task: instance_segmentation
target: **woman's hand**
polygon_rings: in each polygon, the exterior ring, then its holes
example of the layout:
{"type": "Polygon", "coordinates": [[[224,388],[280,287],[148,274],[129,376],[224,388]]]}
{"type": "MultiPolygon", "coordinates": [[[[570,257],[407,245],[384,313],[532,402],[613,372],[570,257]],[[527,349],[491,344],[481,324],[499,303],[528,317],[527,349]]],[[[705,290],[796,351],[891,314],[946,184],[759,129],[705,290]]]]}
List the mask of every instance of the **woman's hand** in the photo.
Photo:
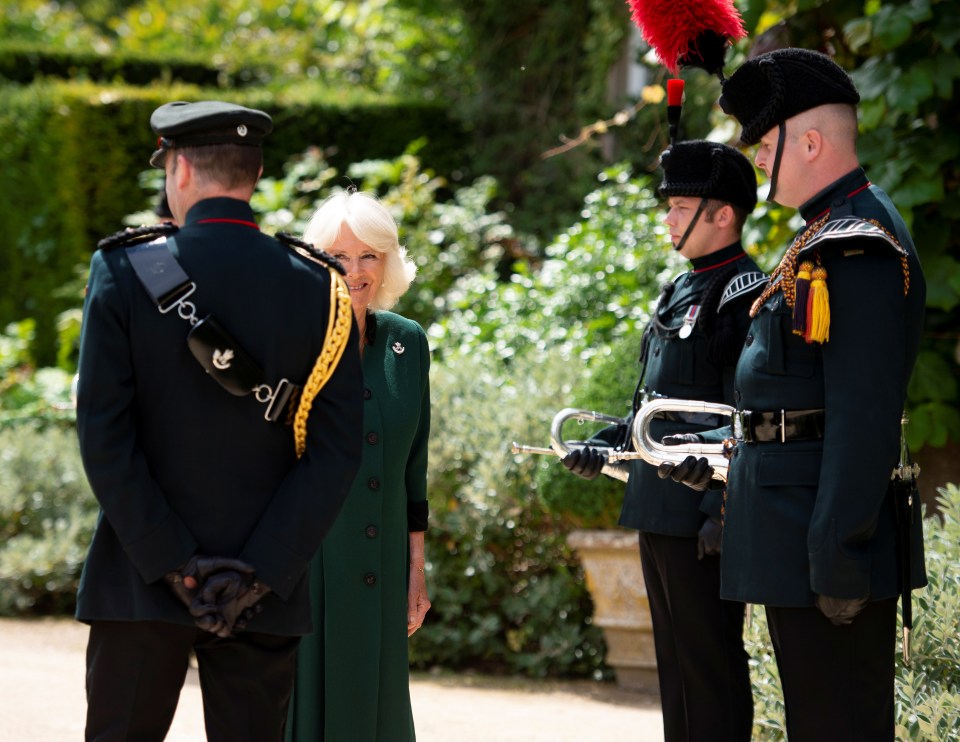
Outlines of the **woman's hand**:
{"type": "Polygon", "coordinates": [[[424,549],[424,532],[410,532],[410,557],[408,597],[408,637],[412,635],[420,628],[431,605],[427,592],[424,569],[425,564],[424,549]]]}
{"type": "Polygon", "coordinates": [[[422,564],[418,566],[411,563],[408,593],[408,637],[413,635],[421,626],[427,612],[431,606],[428,596],[422,564]]]}

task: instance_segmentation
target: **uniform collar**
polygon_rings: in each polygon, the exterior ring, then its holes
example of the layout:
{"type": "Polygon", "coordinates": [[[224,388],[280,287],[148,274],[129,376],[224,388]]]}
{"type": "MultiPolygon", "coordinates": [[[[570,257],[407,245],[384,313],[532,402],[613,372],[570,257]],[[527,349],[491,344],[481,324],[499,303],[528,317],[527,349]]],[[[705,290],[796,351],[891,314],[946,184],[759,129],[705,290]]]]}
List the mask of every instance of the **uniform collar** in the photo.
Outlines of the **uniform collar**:
{"type": "Polygon", "coordinates": [[[862,168],[859,167],[838,179],[800,206],[799,211],[804,220],[809,223],[823,216],[829,211],[843,207],[849,198],[868,187],[870,184],[862,168]]]}
{"type": "Polygon", "coordinates": [[[215,197],[202,200],[193,205],[187,213],[184,226],[215,220],[219,222],[225,221],[231,223],[236,223],[258,229],[252,209],[248,202],[234,198],[224,197],[215,197]]]}
{"type": "Polygon", "coordinates": [[[695,258],[690,261],[693,272],[698,273],[706,272],[728,264],[737,260],[745,254],[741,242],[738,241],[713,253],[695,258]]]}

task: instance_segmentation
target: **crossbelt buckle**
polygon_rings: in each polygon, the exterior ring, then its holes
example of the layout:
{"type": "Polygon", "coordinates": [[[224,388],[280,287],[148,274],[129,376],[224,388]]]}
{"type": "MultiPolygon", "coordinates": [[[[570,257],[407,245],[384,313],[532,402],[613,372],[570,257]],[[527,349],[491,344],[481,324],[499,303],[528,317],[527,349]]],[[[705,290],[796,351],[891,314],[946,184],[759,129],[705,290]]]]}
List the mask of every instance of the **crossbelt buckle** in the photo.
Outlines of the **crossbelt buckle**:
{"type": "Polygon", "coordinates": [[[258,385],[254,390],[257,401],[268,406],[263,417],[269,422],[276,422],[280,421],[281,416],[286,410],[293,396],[298,395],[301,390],[299,386],[290,382],[286,378],[282,378],[274,389],[265,384],[258,385]]]}

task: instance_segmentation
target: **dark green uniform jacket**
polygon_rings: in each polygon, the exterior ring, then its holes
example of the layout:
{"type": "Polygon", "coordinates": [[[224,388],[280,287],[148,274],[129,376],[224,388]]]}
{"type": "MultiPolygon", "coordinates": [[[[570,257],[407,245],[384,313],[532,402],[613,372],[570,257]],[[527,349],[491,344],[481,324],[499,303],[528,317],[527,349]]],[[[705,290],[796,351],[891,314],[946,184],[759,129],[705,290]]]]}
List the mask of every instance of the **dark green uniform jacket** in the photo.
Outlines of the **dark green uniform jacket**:
{"type": "Polygon", "coordinates": [[[311,582],[316,630],[301,643],[287,740],[298,742],[404,742],[415,739],[409,692],[407,618],[408,532],[425,528],[427,456],[430,425],[429,350],[426,335],[416,322],[382,310],[367,316],[368,345],[363,356],[365,395],[362,465],[342,511],[312,565],[311,582]]]}
{"type": "MultiPolygon", "coordinates": [[[[81,579],[76,616],[81,620],[156,620],[191,625],[194,621],[161,578],[196,553],[243,558],[273,591],[262,600],[263,611],[250,621],[249,630],[282,635],[306,634],[311,628],[306,569],[341,507],[361,458],[362,380],[355,328],[337,369],[314,402],[307,426],[306,452],[297,460],[291,426],[264,421],[264,407],[251,396],[232,396],[208,376],[186,346],[189,325],[173,312],[162,316],[132,271],[125,248],[96,252],[92,258],[81,340],[77,419],[83,464],[102,511],[81,579]]],[[[171,250],[198,288],[192,298],[200,318],[212,313],[262,368],[268,384],[284,379],[305,383],[323,346],[330,300],[330,276],[325,268],[304,259],[257,229],[249,204],[232,198],[199,201],[190,211],[182,228],[167,240],[171,250]]]]}
{"type": "MultiPolygon", "coordinates": [[[[848,228],[822,239],[800,254],[801,260],[819,257],[827,272],[830,312],[829,341],[809,344],[792,332],[791,315],[781,290],[767,299],[753,320],[736,370],[735,393],[738,409],[756,411],[824,409],[823,439],[741,443],[731,464],[723,541],[722,597],[740,601],[787,607],[812,606],[815,593],[840,598],[889,598],[899,594],[894,512],[890,484],[891,471],[899,459],[901,415],[922,329],[925,299],[925,284],[912,239],[886,194],[870,184],[859,168],[836,182],[800,208],[809,225],[828,213],[832,224],[845,217],[876,220],[897,239],[899,248],[867,222],[848,222],[848,228]]],[[[913,586],[925,585],[919,517],[914,535],[913,586]]]]}
{"type": "MultiPolygon", "coordinates": [[[[634,412],[642,396],[650,394],[692,400],[733,404],[733,372],[749,323],[748,310],[766,279],[738,242],[719,251],[692,261],[692,270],[679,276],[665,288],[654,318],[645,332],[641,359],[645,366],[634,404],[634,412]],[[681,337],[684,319],[696,313],[689,337],[681,337]]],[[[696,492],[682,484],[658,477],[655,467],[638,460],[632,462],[619,524],[648,533],[694,538],[706,517],[720,517],[721,496],[719,491],[696,492]]],[[[650,431],[657,438],[673,433],[698,432],[721,424],[714,415],[683,415],[684,420],[654,420],[650,431]]]]}

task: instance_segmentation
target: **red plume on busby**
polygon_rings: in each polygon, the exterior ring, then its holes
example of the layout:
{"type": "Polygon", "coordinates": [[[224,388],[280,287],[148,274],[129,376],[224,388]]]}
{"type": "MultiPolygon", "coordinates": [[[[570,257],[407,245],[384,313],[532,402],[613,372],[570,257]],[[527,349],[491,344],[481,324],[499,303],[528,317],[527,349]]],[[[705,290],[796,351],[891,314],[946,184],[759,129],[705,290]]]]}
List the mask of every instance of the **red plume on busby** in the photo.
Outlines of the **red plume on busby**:
{"type": "Polygon", "coordinates": [[[727,45],[746,36],[741,17],[732,0],[627,0],[634,21],[647,41],[670,72],[676,75],[680,67],[700,67],[723,79],[722,72],[727,45]]]}

